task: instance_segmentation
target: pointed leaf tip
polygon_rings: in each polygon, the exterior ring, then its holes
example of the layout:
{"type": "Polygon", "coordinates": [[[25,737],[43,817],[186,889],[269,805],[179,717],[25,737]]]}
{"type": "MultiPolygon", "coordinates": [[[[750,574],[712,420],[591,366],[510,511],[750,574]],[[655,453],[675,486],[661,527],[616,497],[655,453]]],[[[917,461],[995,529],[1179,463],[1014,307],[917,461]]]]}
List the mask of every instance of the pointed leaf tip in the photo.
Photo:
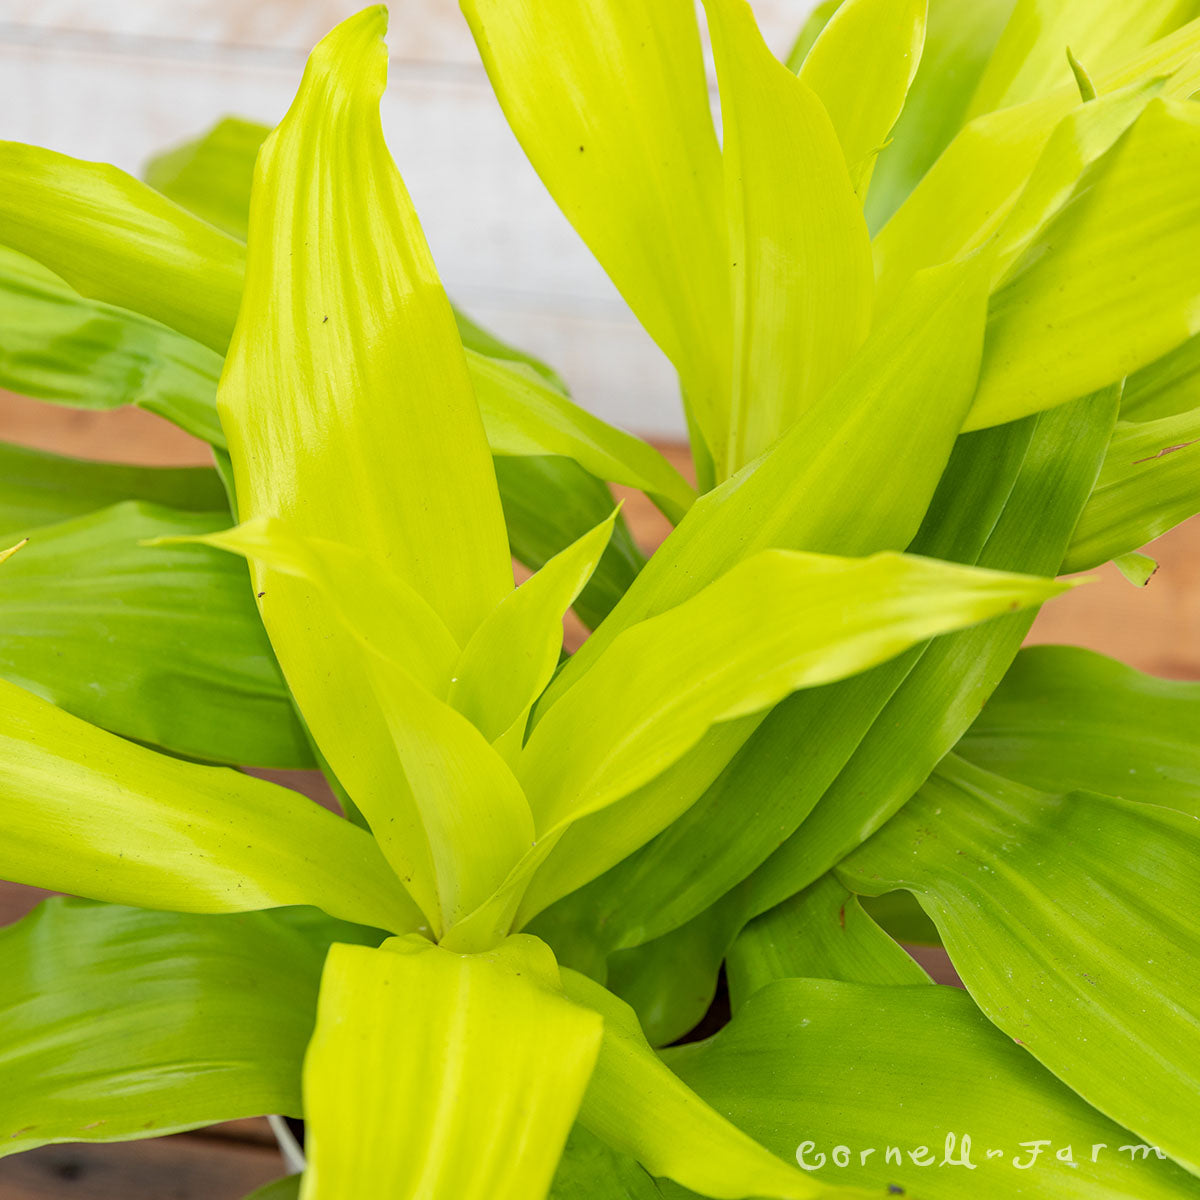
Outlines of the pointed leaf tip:
{"type": "Polygon", "coordinates": [[[29,543],[29,538],[26,537],[7,549],[0,551],[0,564],[6,561],[29,543]]]}

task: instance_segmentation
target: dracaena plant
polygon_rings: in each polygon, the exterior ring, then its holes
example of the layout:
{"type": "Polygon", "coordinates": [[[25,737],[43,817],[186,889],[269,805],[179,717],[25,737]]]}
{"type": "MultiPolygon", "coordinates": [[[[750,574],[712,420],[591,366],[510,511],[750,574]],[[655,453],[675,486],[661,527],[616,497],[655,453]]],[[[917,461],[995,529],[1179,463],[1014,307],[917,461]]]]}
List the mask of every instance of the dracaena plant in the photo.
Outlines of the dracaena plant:
{"type": "Polygon", "coordinates": [[[305,1166],[268,1193],[326,1200],[594,1200],[875,1195],[1176,1199],[1200,1195],[1200,692],[1067,647],[1017,651],[1037,607],[1071,585],[1056,577],[1113,560],[1144,583],[1144,543],[1200,508],[1200,107],[1200,23],[1184,0],[845,0],[818,8],[785,66],[770,55],[743,0],[704,0],[722,110],[716,136],[693,0],[463,0],[495,93],[533,166],[679,374],[699,486],[694,490],[656,450],[575,407],[556,374],[452,310],[381,132],[385,11],[365,10],[321,42],[278,129],[233,120],[151,163],[147,181],[25,145],[0,148],[0,383],[79,408],[140,404],[212,443],[215,469],[166,471],[85,463],[4,446],[0,503],[11,552],[0,569],[0,876],[66,893],[0,934],[0,1155],[59,1141],[126,1140],[262,1113],[306,1118],[305,1166]],[[643,490],[676,527],[647,562],[634,546],[605,483],[643,490]],[[337,791],[344,816],[231,767],[317,765],[337,791]],[[942,940],[968,990],[933,987],[899,941],[942,940]],[[706,1014],[723,966],[732,1018],[712,1037],[671,1047],[706,1014]],[[561,617],[572,606],[594,634],[565,656],[561,617]]]}

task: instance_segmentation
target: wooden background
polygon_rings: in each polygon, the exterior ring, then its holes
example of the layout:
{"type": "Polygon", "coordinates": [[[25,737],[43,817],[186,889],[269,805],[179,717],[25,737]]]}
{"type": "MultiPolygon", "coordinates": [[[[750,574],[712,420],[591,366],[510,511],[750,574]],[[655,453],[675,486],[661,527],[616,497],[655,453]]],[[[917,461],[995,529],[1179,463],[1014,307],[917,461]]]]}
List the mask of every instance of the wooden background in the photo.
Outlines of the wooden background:
{"type": "MultiPolygon", "coordinates": [[[[548,359],[567,376],[581,401],[607,419],[659,439],[682,466],[686,455],[669,441],[682,433],[672,373],[544,192],[503,122],[453,0],[409,0],[392,5],[392,83],[383,110],[389,141],[407,179],[448,289],[481,321],[548,359]]],[[[225,112],[275,122],[291,100],[306,50],[336,21],[361,6],[356,0],[0,0],[0,137],[31,142],[136,170],[152,152],[196,134],[225,112]]],[[[53,1147],[0,1161],[0,1200],[234,1200],[281,1173],[280,1160],[263,1122],[237,1122],[198,1134],[115,1146],[53,1147]]],[[[1108,567],[1097,582],[1056,602],[1041,614],[1030,640],[1084,644],[1163,676],[1200,678],[1200,525],[1194,522],[1155,544],[1162,569],[1145,590],[1134,589],[1108,567]]],[[[83,456],[162,465],[207,462],[205,448],[164,424],[135,411],[104,415],[70,412],[0,395],[0,438],[83,456]]],[[[810,7],[810,0],[752,0],[765,33],[777,50],[784,50],[810,7]]],[[[661,518],[635,496],[626,508],[640,541],[650,549],[665,532],[661,518]]],[[[0,924],[16,919],[41,896],[31,889],[0,884],[0,924]]]]}

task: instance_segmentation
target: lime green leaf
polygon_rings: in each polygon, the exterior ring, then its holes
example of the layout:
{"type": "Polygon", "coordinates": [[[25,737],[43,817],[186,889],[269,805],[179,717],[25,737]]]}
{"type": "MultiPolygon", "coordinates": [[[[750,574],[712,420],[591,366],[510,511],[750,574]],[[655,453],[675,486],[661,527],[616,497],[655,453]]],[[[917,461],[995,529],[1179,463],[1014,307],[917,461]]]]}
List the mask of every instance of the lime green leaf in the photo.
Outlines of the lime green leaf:
{"type": "Polygon", "coordinates": [[[662,1063],[645,1039],[633,1010],[587,977],[566,969],[561,975],[569,997],[603,1014],[604,1028],[599,1057],[580,1111],[580,1122],[609,1145],[636,1158],[653,1175],[671,1178],[705,1196],[731,1200],[752,1196],[787,1200],[856,1195],[815,1182],[772,1154],[710,1107],[662,1063]]]}
{"type": "Polygon", "coordinates": [[[0,143],[0,225],[7,245],[41,263],[82,295],[149,316],[219,352],[226,348],[242,288],[242,248],[239,243],[114,167],[78,160],[41,148],[8,142],[0,143]]]}
{"type": "Polygon", "coordinates": [[[906,986],[932,983],[913,959],[875,923],[854,896],[831,874],[749,924],[731,947],[726,965],[731,1001],[735,1014],[755,992],[777,979],[798,978],[831,979],[854,983],[906,986]]]}
{"type": "Polygon", "coordinates": [[[573,458],[588,472],[600,478],[644,491],[674,520],[678,520],[695,499],[693,489],[657,450],[639,439],[605,423],[579,407],[522,363],[516,365],[468,351],[471,379],[493,455],[524,456],[557,455],[573,458]]]}
{"type": "Polygon", "coordinates": [[[1056,796],[1033,790],[950,756],[913,800],[879,833],[839,866],[838,875],[853,889],[871,894],[902,887],[916,894],[937,925],[959,975],[989,1018],[1099,1110],[1152,1142],[1193,1172],[1200,1172],[1194,1129],[1200,1116],[1200,1058],[1195,1054],[1200,1023],[1200,931],[1193,902],[1200,886],[1200,817],[1082,791],[1056,796]]]}
{"type": "Polygon", "coordinates": [[[1113,559],[1113,563],[1125,578],[1136,587],[1143,587],[1147,585],[1158,569],[1158,562],[1150,557],[1136,552],[1120,555],[1113,559]]]}
{"type": "Polygon", "coordinates": [[[997,246],[993,278],[998,282],[1046,221],[1064,208],[1085,169],[1107,152],[1165,86],[1161,79],[1153,78],[1113,92],[1094,104],[1078,106],[1043,129],[1053,110],[1050,101],[981,118],[965,130],[874,242],[881,308],[891,304],[902,284],[916,268],[956,256],[993,240],[997,246]]]}
{"type": "Polygon", "coordinates": [[[180,512],[141,502],[128,502],[32,532],[28,547],[0,574],[0,673],[93,724],[188,757],[233,764],[272,767],[311,767],[312,757],[253,604],[245,568],[230,559],[195,546],[144,547],[145,538],[203,534],[227,522],[227,515],[180,512]]]}
{"type": "MultiPolygon", "coordinates": [[[[657,1041],[674,1040],[702,1016],[726,947],[744,923],[818,879],[901,806],[968,727],[1016,654],[1031,619],[1024,613],[945,638],[841,684],[798,693],[776,708],[706,793],[649,845],[546,913],[537,929],[558,948],[564,939],[609,949],[635,946],[679,929],[661,942],[627,954],[626,976],[640,975],[639,992],[656,995],[657,1041]],[[709,979],[707,990],[689,982],[672,997],[673,974],[656,968],[659,957],[676,956],[709,979]]],[[[965,436],[958,443],[913,549],[994,567],[1054,573],[1093,482],[1115,418],[1117,396],[1112,392],[1044,413],[1025,422],[965,436]]]]}
{"type": "Polygon", "coordinates": [[[424,598],[401,578],[361,550],[338,542],[298,536],[285,521],[261,516],[233,528],[162,541],[194,541],[260,562],[281,574],[311,582],[342,627],[358,646],[386,662],[400,665],[432,693],[444,694],[460,652],[459,644],[424,598]]]}
{"type": "Polygon", "coordinates": [[[320,539],[298,537],[282,520],[258,518],[235,529],[199,539],[250,558],[279,579],[292,577],[308,581],[329,619],[338,623],[340,637],[324,631],[326,642],[339,646],[341,679],[351,675],[360,694],[351,721],[348,700],[315,675],[303,658],[288,673],[299,706],[338,733],[335,755],[326,755],[378,836],[382,848],[422,909],[432,918],[438,933],[473,911],[499,887],[533,840],[533,823],[526,800],[508,765],[478,730],[446,701],[460,660],[457,643],[436,614],[413,588],[362,551],[320,539]],[[364,775],[357,759],[373,754],[378,776],[364,775]],[[360,795],[353,784],[363,780],[373,787],[360,795]],[[367,740],[368,733],[386,738],[381,746],[367,740]],[[389,759],[395,763],[393,779],[384,774],[389,759]]]}
{"type": "Polygon", "coordinates": [[[214,124],[204,135],[156,155],[146,165],[142,173],[148,184],[180,205],[231,235],[244,241],[247,235],[249,203],[255,158],[270,129],[260,124],[235,117],[225,117],[214,124]]]}
{"type": "Polygon", "coordinates": [[[1115,91],[1094,103],[1079,106],[1056,127],[1027,181],[1000,224],[995,236],[995,278],[1001,279],[1014,264],[1038,232],[1069,203],[1087,169],[1107,153],[1142,114],[1149,103],[1162,92],[1165,80],[1156,78],[1115,91]]]}
{"type": "Polygon", "coordinates": [[[1067,47],[1090,66],[1094,79],[1114,69],[1133,51],[1141,49],[1196,16],[1195,0],[1144,0],[1133,6],[1122,0],[1018,0],[1012,17],[998,44],[971,103],[970,117],[1035,99],[1060,88],[1076,89],[1067,47]]]}
{"type": "Polygon", "coordinates": [[[834,123],[856,193],[865,196],[876,160],[900,114],[921,60],[926,28],[927,0],[848,0],[839,7],[808,52],[799,69],[799,77],[817,94],[834,123]]]}
{"type": "MultiPolygon", "coordinates": [[[[151,186],[185,208],[245,242],[249,224],[250,197],[258,152],[271,131],[268,126],[236,117],[224,117],[200,137],[156,155],[146,164],[142,175],[151,186]]],[[[464,346],[490,357],[524,363],[542,375],[550,384],[566,391],[555,371],[534,357],[504,342],[456,308],[455,317],[464,346]]]]}
{"type": "Polygon", "coordinates": [[[707,1041],[666,1051],[666,1062],[705,1099],[775,1151],[794,1160],[802,1146],[811,1181],[869,1186],[932,1200],[1010,1200],[1015,1196],[1036,1196],[1040,1200],[1184,1200],[1195,1195],[1195,1182],[1172,1164],[1120,1150],[1139,1140],[1090,1108],[985,1020],[962,990],[944,987],[889,987],[820,980],[780,980],[755,993],[726,1029],[707,1041]],[[1030,1167],[1033,1139],[1048,1142],[1030,1167]],[[942,1164],[968,1153],[972,1167],[942,1164]],[[1069,1146],[1076,1166],[1069,1166],[1056,1156],[1069,1146]]]}
{"type": "Polygon", "coordinates": [[[419,918],[369,835],[293,791],[225,769],[194,765],[161,755],[94,728],[5,681],[0,686],[0,800],[4,804],[6,836],[0,847],[0,875],[9,880],[114,902],[186,912],[239,912],[278,906],[311,905],[348,921],[400,931],[417,927],[419,918]]]}
{"type": "Polygon", "coordinates": [[[955,257],[984,243],[1001,227],[1037,166],[1041,182],[1034,192],[1049,214],[1063,203],[1063,187],[1070,188],[1080,170],[1111,145],[1127,113],[1129,101],[1147,100],[1157,92],[1166,97],[1187,98],[1200,84],[1200,28],[1200,21],[1134,56],[1100,82],[1101,100],[1081,106],[1073,85],[1038,100],[978,117],[964,127],[873,241],[877,275],[877,304],[882,312],[889,309],[914,271],[955,257]]]}
{"type": "Polygon", "coordinates": [[[813,91],[775,59],[763,41],[746,0],[708,0],[707,9],[720,85],[724,138],[724,166],[734,304],[734,375],[725,458],[715,455],[719,478],[727,477],[760,454],[828,389],[865,338],[870,324],[874,283],[868,234],[833,124],[813,91]]]}
{"type": "Polygon", "coordinates": [[[564,997],[552,955],[536,938],[511,938],[489,954],[459,956],[417,938],[391,941],[379,950],[337,945],[331,950],[321,988],[317,1024],[303,1072],[309,1160],[300,1195],[307,1200],[332,1200],[336,1197],[453,1197],[457,1200],[540,1200],[545,1196],[600,1048],[601,1019],[564,997]]]}
{"type": "Polygon", "coordinates": [[[1134,421],[1150,421],[1177,415],[1200,407],[1200,336],[1191,338],[1162,358],[1126,378],[1121,405],[1121,418],[1134,421]]]}
{"type": "MultiPolygon", "coordinates": [[[[299,538],[341,543],[422,596],[460,645],[512,586],[512,572],[495,478],[459,337],[407,194],[384,143],[377,109],[386,74],[385,11],[373,7],[337,27],[313,53],[296,101],[259,155],[252,212],[245,296],[218,397],[235,471],[241,518],[280,517],[299,538]]],[[[430,919],[436,919],[433,858],[421,824],[421,804],[405,781],[418,760],[404,762],[395,741],[406,702],[424,703],[396,667],[390,671],[396,708],[379,710],[375,693],[381,677],[327,595],[305,580],[255,564],[256,591],[266,593],[261,612],[281,665],[318,745],[430,919]]],[[[437,776],[440,766],[422,751],[419,759],[437,776]]],[[[407,732],[420,741],[430,735],[425,726],[407,732]]],[[[462,829],[480,840],[486,831],[462,829]]]]}
{"type": "Polygon", "coordinates": [[[1097,90],[1087,70],[1079,61],[1068,46],[1066,53],[1071,70],[1080,93],[1081,98],[1085,103],[1097,99],[1097,90]]]}
{"type": "Polygon", "coordinates": [[[596,567],[608,543],[616,515],[616,509],[608,519],[546,563],[535,575],[507,596],[479,626],[455,663],[447,700],[493,743],[515,725],[518,749],[530,707],[549,682],[559,662],[563,642],[562,619],[596,567]]]}
{"type": "Polygon", "coordinates": [[[1091,171],[1073,199],[1037,236],[993,301],[978,394],[965,428],[976,428],[1057,403],[1119,379],[1164,354],[1200,330],[1200,247],[1191,232],[1200,220],[1200,118],[1192,104],[1154,100],[1126,136],[1091,171]]]}
{"type": "MultiPolygon", "coordinates": [[[[513,556],[530,569],[535,571],[606,519],[613,509],[613,496],[603,482],[583,470],[573,459],[553,456],[529,456],[518,458],[497,457],[494,461],[513,556]]],[[[597,568],[573,606],[577,614],[589,629],[597,626],[622,597],[646,561],[635,544],[623,516],[616,517],[611,538],[597,568]]]]}
{"type": "MultiPolygon", "coordinates": [[[[794,892],[797,884],[817,878],[901,807],[968,727],[1011,663],[1030,624],[1032,614],[1026,613],[931,644],[898,686],[834,784],[826,790],[799,830],[762,867],[752,887],[756,912],[794,892]]],[[[982,567],[1052,573],[1067,541],[1066,531],[1091,487],[1116,409],[1116,392],[1109,391],[1042,414],[1002,512],[977,559],[982,567]]],[[[945,491],[938,501],[954,508],[953,491],[945,491]]]]}
{"type": "Polygon", "coordinates": [[[369,933],[305,910],[211,916],[156,912],[54,897],[16,924],[0,931],[0,1042],[6,1085],[0,1100],[0,1156],[55,1142],[116,1141],[149,1137],[267,1112],[300,1113],[300,1068],[310,1033],[321,968],[331,940],[355,940],[369,933]]]}
{"type": "Polygon", "coordinates": [[[724,459],[720,436],[729,387],[731,308],[720,155],[712,120],[692,0],[656,0],[653,4],[584,0],[461,0],[500,105],[536,171],[642,323],[680,373],[686,394],[715,459],[724,459]]]}
{"type": "Polygon", "coordinates": [[[1200,817],[1200,751],[1195,734],[1200,725],[1200,683],[1161,680],[1089,651],[1066,646],[1041,646],[1024,649],[977,720],[955,749],[976,765],[1053,794],[1082,789],[1176,809],[1200,817]]]}
{"type": "MultiPolygon", "coordinates": [[[[215,411],[215,390],[222,363],[219,355],[153,320],[99,301],[86,299],[34,260],[0,246],[0,315],[5,331],[0,352],[0,386],[59,403],[88,408],[112,408],[131,403],[162,415],[215,446],[223,447],[226,441],[215,411]]],[[[655,449],[591,416],[570,401],[556,373],[535,358],[503,343],[459,312],[453,314],[468,350],[468,364],[483,411],[484,427],[498,455],[573,455],[595,475],[647,491],[676,520],[695,498],[691,488],[655,449]]],[[[139,227],[153,224],[161,200],[132,182],[128,197],[111,197],[103,215],[114,230],[129,222],[117,200],[137,213],[130,245],[110,247],[111,254],[137,259],[139,227]]],[[[103,192],[111,170],[99,164],[74,163],[82,188],[103,192]]],[[[241,278],[246,253],[239,243],[223,246],[231,269],[241,278]]],[[[200,286],[180,262],[176,284],[180,296],[191,294],[200,286]]],[[[232,328],[241,283],[228,291],[225,324],[232,328]]],[[[104,291],[104,277],[93,282],[105,297],[132,303],[119,288],[104,291]]],[[[159,316],[152,294],[138,295],[136,308],[159,316]]],[[[235,171],[246,176],[245,204],[248,208],[252,157],[235,171]]],[[[201,194],[201,179],[191,177],[194,203],[201,194]]],[[[96,249],[89,243],[82,248],[85,257],[96,249]]],[[[90,225],[75,231],[85,239],[90,225]]]]}
{"type": "Polygon", "coordinates": [[[130,498],[188,512],[217,513],[225,506],[225,494],[218,476],[211,468],[162,468],[133,466],[64,457],[39,450],[0,442],[0,539],[26,535],[40,527],[83,515],[130,498]]]}
{"type": "Polygon", "coordinates": [[[768,453],[717,489],[702,496],[642,572],[612,614],[575,655],[550,688],[548,701],[570,687],[623,629],[687,600],[744,558],[769,546],[851,556],[904,547],[914,536],[948,458],[976,382],[983,323],[985,269],[978,261],[939,268],[915,279],[904,305],[877,327],[845,373],[768,453]],[[941,396],[938,406],[926,403],[930,393],[941,396]]]}
{"type": "Polygon", "coordinates": [[[915,78],[909,88],[904,108],[877,160],[865,208],[870,229],[879,230],[904,201],[960,129],[973,92],[1012,9],[1015,0],[974,0],[968,5],[955,0],[930,0],[923,52],[915,78]]]}
{"type": "MultiPolygon", "coordinates": [[[[772,545],[863,554],[911,541],[940,477],[973,386],[982,322],[982,270],[977,266],[955,265],[917,279],[908,302],[874,334],[844,379],[763,458],[717,490],[702,497],[640,575],[613,614],[570,660],[547,691],[543,706],[566,691],[623,628],[679,604],[751,552],[772,545]],[[945,398],[945,407],[924,403],[933,391],[945,398]]],[[[656,784],[579,823],[547,861],[539,887],[544,904],[615,865],[685,811],[707,790],[762,719],[756,716],[709,732],[710,745],[701,745],[656,784]]],[[[678,880],[679,869],[696,858],[668,856],[631,889],[618,888],[611,897],[621,907],[645,888],[656,894],[652,909],[671,908],[673,894],[704,883],[694,870],[678,880]],[[670,876],[676,884],[659,894],[657,880],[670,876]]],[[[734,850],[742,839],[722,840],[719,850],[710,846],[702,857],[734,850]]],[[[702,822],[706,842],[723,825],[702,822]]],[[[598,912],[603,906],[594,899],[583,907],[598,912]]]]}
{"type": "MultiPolygon", "coordinates": [[[[230,441],[243,520],[262,515],[285,517],[300,534],[338,540],[383,557],[432,604],[458,638],[464,638],[512,585],[496,483],[453,318],[407,195],[384,142],[377,108],[386,77],[385,10],[373,7],[337,27],[313,53],[295,103],[260,152],[252,207],[245,295],[217,401],[230,441]]],[[[274,636],[284,638],[281,622],[267,618],[274,636]]],[[[289,636],[288,657],[301,651],[289,636]]]]}
{"type": "Polygon", "coordinates": [[[516,765],[541,833],[619,800],[658,774],[698,741],[710,725],[766,709],[792,691],[845,677],[891,657],[924,638],[1046,600],[1068,586],[1056,581],[988,572],[889,553],[858,560],[783,551],[765,551],[745,561],[688,602],[623,633],[588,674],[551,707],[533,731],[516,765]]]}
{"type": "Polygon", "coordinates": [[[1143,423],[1118,422],[1096,486],[1078,523],[1062,570],[1067,571],[1085,570],[1137,549],[1200,511],[1200,409],[1143,423]]]}
{"type": "MultiPolygon", "coordinates": [[[[525,904],[526,913],[538,912],[625,859],[678,819],[718,778],[763,719],[757,714],[714,725],[697,744],[648,782],[606,808],[584,817],[568,827],[531,880],[525,904]]],[[[596,908],[580,895],[583,910],[589,914],[596,908]]]]}
{"type": "Polygon", "coordinates": [[[212,403],[222,359],[213,351],[152,320],[83,296],[48,270],[22,254],[0,247],[0,386],[22,394],[77,408],[110,409],[131,403],[168,419],[195,435],[218,445],[224,442],[212,403]]]}
{"type": "Polygon", "coordinates": [[[785,62],[788,68],[794,72],[798,72],[818,38],[842,4],[844,0],[822,0],[813,9],[792,45],[785,62]]]}

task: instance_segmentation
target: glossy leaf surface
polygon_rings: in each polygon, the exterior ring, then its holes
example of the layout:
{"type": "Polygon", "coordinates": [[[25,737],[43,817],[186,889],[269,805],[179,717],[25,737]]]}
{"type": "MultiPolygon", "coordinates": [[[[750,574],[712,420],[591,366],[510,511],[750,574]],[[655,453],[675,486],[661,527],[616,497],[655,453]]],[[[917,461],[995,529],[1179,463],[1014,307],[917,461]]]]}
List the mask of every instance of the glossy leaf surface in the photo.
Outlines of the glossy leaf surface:
{"type": "Polygon", "coordinates": [[[147,750],[84,723],[14,685],[0,682],[0,798],[4,803],[6,836],[0,847],[0,875],[9,880],[100,899],[184,912],[213,913],[310,904],[343,919],[402,932],[416,927],[420,920],[369,835],[295,792],[227,769],[193,765],[147,750]]]}
{"type": "Polygon", "coordinates": [[[1200,326],[1200,252],[1191,233],[1200,215],[1200,118],[1190,104],[1156,100],[1081,185],[1072,201],[1040,232],[992,303],[979,391],[966,428],[976,428],[1054,404],[1113,382],[1151,362],[1195,334],[1200,326]]]}
{"type": "Polygon", "coordinates": [[[902,887],[915,893],[937,925],[956,969],[986,1015],[1095,1107],[1136,1132],[1199,1174],[1194,1133],[1200,1085],[1197,1031],[1200,1027],[1200,929],[1191,900],[1200,888],[1200,817],[1083,791],[1057,795],[1041,793],[950,756],[916,797],[878,834],[838,867],[839,878],[867,895],[902,887]]]}
{"type": "Polygon", "coordinates": [[[0,219],[8,246],[36,260],[83,295],[146,315],[220,353],[227,345],[242,289],[242,249],[239,243],[113,166],[86,162],[37,147],[0,142],[0,219]]]}
{"type": "Polygon", "coordinates": [[[216,352],[150,319],[82,295],[48,269],[24,255],[0,247],[0,386],[21,394],[72,407],[105,410],[131,404],[161,415],[207,441],[224,444],[212,403],[222,359],[216,352]]]}
{"type": "Polygon", "coordinates": [[[663,1064],[646,1041],[632,1009],[586,977],[565,969],[562,976],[569,996],[604,1015],[604,1032],[598,1060],[580,1111],[580,1122],[611,1146],[635,1157],[653,1175],[672,1178],[703,1196],[732,1200],[749,1196],[796,1200],[829,1196],[861,1196],[822,1186],[767,1150],[704,1101],[663,1064]]]}
{"type": "Polygon", "coordinates": [[[224,555],[196,546],[145,546],[145,539],[204,534],[228,522],[225,513],[185,513],[140,502],[127,502],[30,533],[30,542],[4,566],[0,581],[0,673],[95,725],[194,759],[267,767],[307,767],[313,762],[289,695],[255,611],[245,567],[224,555]]]}
{"type": "Polygon", "coordinates": [[[724,128],[723,158],[734,306],[734,374],[725,462],[717,459],[720,478],[728,477],[766,450],[834,381],[866,337],[871,317],[874,281],[868,236],[835,127],[813,90],[774,59],[756,27],[752,11],[743,0],[710,0],[707,9],[718,75],[724,128]]]}
{"type": "Polygon", "coordinates": [[[278,1112],[300,1115],[300,1070],[312,1023],[322,963],[331,940],[360,940],[370,933],[306,909],[213,916],[157,912],[55,897],[0,934],[0,1051],[6,1084],[0,1103],[0,1156],[55,1142],[116,1141],[157,1136],[221,1121],[278,1112]]]}
{"type": "MultiPolygon", "coordinates": [[[[347,726],[338,759],[360,770],[347,748],[361,746],[376,755],[380,788],[390,784],[385,807],[377,794],[368,794],[359,805],[396,870],[439,933],[476,908],[496,890],[533,840],[533,823],[524,794],[505,761],[470,720],[447,702],[464,655],[439,617],[413,588],[368,554],[336,542],[297,536],[283,520],[261,518],[204,539],[207,543],[247,556],[261,568],[311,585],[335,627],[341,654],[340,670],[356,672],[362,709],[387,740],[380,746],[364,742],[363,730],[347,726]],[[399,774],[388,781],[383,768],[391,757],[399,774]]],[[[323,716],[333,713],[340,697],[316,692],[323,716]]],[[[487,619],[476,633],[486,637],[487,619]]],[[[466,662],[477,669],[491,664],[466,662]]],[[[300,703],[315,693],[304,691],[300,703]]]]}
{"type": "Polygon", "coordinates": [[[918,964],[876,924],[855,897],[834,876],[827,876],[747,925],[732,946],[726,963],[731,1001],[735,1014],[756,991],[779,979],[826,979],[865,984],[901,986],[928,984],[932,982],[918,964]]]}
{"type": "Polygon", "coordinates": [[[783,551],[764,551],[741,564],[688,602],[622,634],[587,675],[550,708],[531,735],[517,765],[540,831],[605,806],[648,781],[698,741],[710,725],[763,710],[798,688],[811,687],[861,671],[930,636],[1047,599],[1065,588],[1057,581],[983,572],[926,559],[887,554],[856,560],[783,551]]]}
{"type": "Polygon", "coordinates": [[[917,72],[909,88],[904,106],[887,142],[878,155],[864,209],[872,231],[879,230],[911,192],[962,126],[968,105],[986,63],[1014,5],[1014,0],[979,0],[967,6],[952,0],[929,0],[923,50],[917,72]]]}
{"type": "Polygon", "coordinates": [[[920,63],[926,36],[927,0],[846,0],[831,18],[804,59],[798,73],[801,80],[812,88],[833,120],[856,193],[865,197],[878,154],[884,150],[887,139],[901,112],[920,63]],[[871,86],[861,86],[869,78],[871,86]]]}
{"type": "Polygon", "coordinates": [[[721,416],[727,403],[731,318],[720,153],[712,123],[695,15],[691,0],[638,0],[634,3],[580,0],[523,0],[515,5],[497,0],[463,0],[463,7],[499,101],[519,141],[550,192],[651,335],[675,366],[715,459],[722,459],[721,416]]]}

